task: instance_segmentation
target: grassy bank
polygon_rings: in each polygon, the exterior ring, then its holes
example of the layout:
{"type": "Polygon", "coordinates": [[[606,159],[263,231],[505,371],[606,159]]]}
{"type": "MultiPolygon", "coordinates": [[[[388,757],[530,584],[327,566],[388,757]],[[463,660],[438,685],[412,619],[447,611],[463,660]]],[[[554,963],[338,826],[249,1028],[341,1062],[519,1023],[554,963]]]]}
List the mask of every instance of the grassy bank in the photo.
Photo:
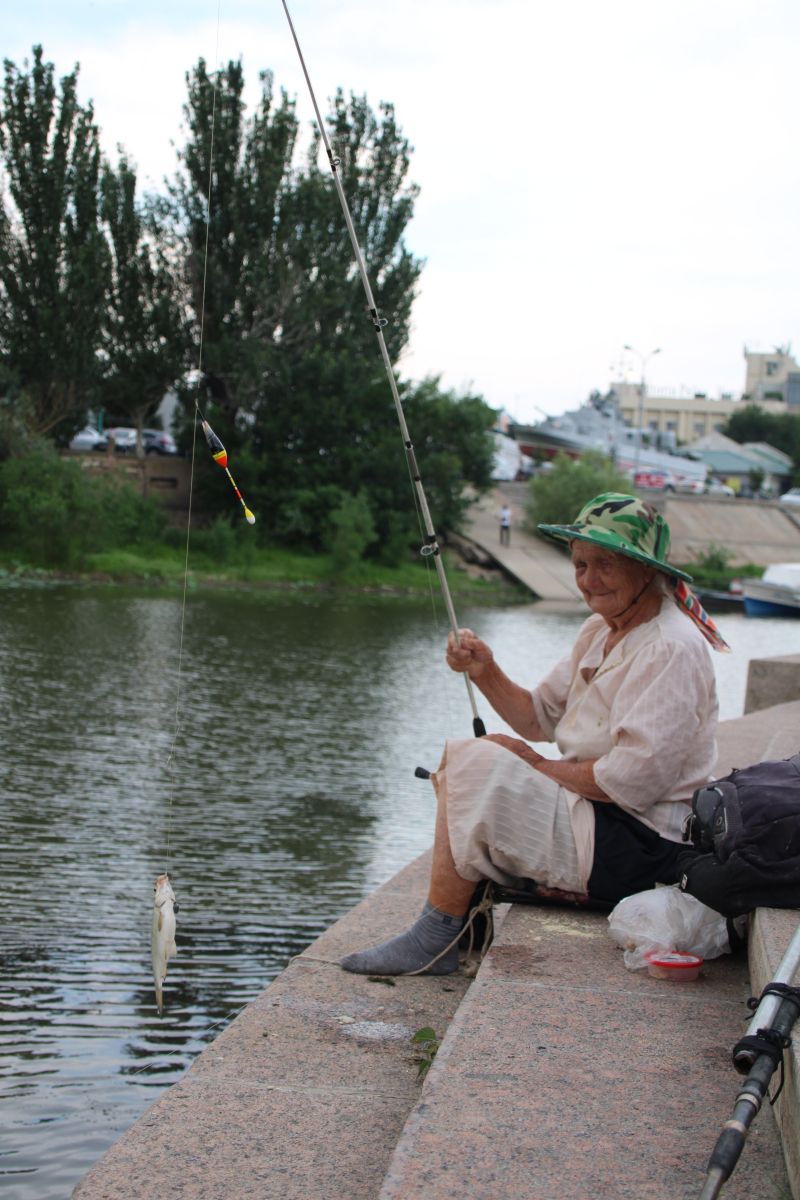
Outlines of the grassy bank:
{"type": "MultiPolygon", "coordinates": [[[[189,588],[206,587],[330,590],[425,598],[440,588],[435,565],[412,561],[393,567],[362,561],[338,573],[330,556],[323,554],[302,554],[278,548],[251,548],[220,563],[211,552],[190,548],[187,573],[186,550],[158,543],[148,547],[106,551],[87,555],[81,570],[45,570],[26,562],[10,552],[0,553],[0,581],[76,581],[113,584],[135,584],[170,590],[183,588],[185,576],[189,588]]],[[[497,572],[473,573],[457,558],[445,552],[443,559],[452,596],[477,604],[516,604],[530,601],[529,593],[497,572]]]]}

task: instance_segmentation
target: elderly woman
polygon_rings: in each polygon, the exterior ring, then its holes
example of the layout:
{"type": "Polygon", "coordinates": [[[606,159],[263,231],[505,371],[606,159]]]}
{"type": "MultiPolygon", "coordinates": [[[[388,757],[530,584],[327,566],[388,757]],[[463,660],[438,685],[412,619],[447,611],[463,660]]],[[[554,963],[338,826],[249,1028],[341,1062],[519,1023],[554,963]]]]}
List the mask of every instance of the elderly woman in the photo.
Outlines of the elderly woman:
{"type": "Polygon", "coordinates": [[[490,647],[468,628],[448,640],[447,661],[453,671],[466,672],[500,717],[520,736],[493,734],[480,739],[448,742],[434,781],[438,802],[429,899],[413,927],[388,942],[342,959],[345,970],[368,974],[449,973],[458,967],[458,936],[477,882],[487,878],[506,885],[527,878],[545,887],[580,893],[612,904],[624,896],[660,883],[675,883],[683,824],[693,792],[711,778],[716,756],[717,696],[707,641],[719,650],[727,647],[689,589],[690,577],[666,562],[670,530],[656,510],[635,497],[607,492],[586,504],[572,525],[540,525],[546,535],[569,545],[578,588],[592,614],[582,625],[572,651],[531,691],[511,680],[495,661],[490,647]],[[561,758],[544,758],[530,742],[556,742],[561,758]]]}

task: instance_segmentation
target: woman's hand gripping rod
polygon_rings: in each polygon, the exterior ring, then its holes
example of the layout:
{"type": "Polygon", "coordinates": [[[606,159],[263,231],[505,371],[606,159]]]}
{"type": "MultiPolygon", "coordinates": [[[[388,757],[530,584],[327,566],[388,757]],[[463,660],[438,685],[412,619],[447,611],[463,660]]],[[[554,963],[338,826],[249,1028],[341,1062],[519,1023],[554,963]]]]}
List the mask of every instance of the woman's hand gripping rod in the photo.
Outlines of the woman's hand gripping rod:
{"type": "MultiPolygon", "coordinates": [[[[340,160],[334,156],[286,0],[282,0],[283,6],[315,113],[318,126],[329,163],[367,301],[370,318],[375,329],[401,430],[408,464],[424,523],[426,540],[420,552],[425,556],[433,556],[452,631],[458,642],[458,625],[436,535],[417,464],[383,331],[388,321],[378,311],[353,223],[349,205],[338,172],[340,160]]],[[[470,679],[465,674],[465,681],[473,718],[473,730],[476,737],[484,736],[486,731],[477,709],[474,691],[470,679]]],[[[430,774],[423,768],[417,768],[415,773],[425,778],[430,774]]]]}

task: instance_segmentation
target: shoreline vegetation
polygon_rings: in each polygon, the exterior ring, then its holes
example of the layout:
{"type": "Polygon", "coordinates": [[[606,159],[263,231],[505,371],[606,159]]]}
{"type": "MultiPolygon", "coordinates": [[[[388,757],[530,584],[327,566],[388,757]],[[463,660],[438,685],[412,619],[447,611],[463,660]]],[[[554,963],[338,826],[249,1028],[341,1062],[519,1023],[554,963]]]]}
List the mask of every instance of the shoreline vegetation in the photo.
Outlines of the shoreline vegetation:
{"type": "MultiPolygon", "coordinates": [[[[312,592],[351,596],[357,594],[425,600],[439,595],[439,585],[435,566],[411,561],[392,567],[363,560],[338,573],[330,555],[293,552],[282,548],[250,548],[238,558],[219,564],[209,553],[190,549],[187,569],[185,550],[160,545],[151,547],[101,552],[87,555],[80,569],[47,568],[23,561],[11,552],[0,553],[0,586],[75,584],[143,587],[156,590],[177,591],[182,590],[215,589],[285,592],[312,592]]],[[[449,550],[442,551],[449,587],[454,597],[476,604],[505,605],[524,604],[531,600],[526,589],[505,577],[500,570],[472,567],[449,550]]]]}
{"type": "MultiPolygon", "coordinates": [[[[325,491],[313,493],[323,509],[313,527],[287,529],[282,540],[271,536],[264,524],[246,525],[230,507],[187,528],[153,496],[145,496],[131,480],[115,471],[95,478],[39,440],[24,453],[0,462],[0,586],[72,582],[178,590],[202,588],[283,592],[287,591],[428,599],[441,591],[434,562],[420,554],[421,531],[409,528],[410,517],[396,518],[396,537],[381,537],[365,495],[345,496],[338,506],[325,508],[325,491]]],[[[533,479],[524,525],[533,533],[538,522],[574,508],[574,496],[621,490],[627,483],[605,459],[587,454],[577,463],[559,456],[548,476],[533,479]]],[[[459,514],[482,489],[465,489],[462,481],[457,505],[440,531],[443,560],[450,590],[461,601],[492,606],[529,603],[532,595],[497,566],[469,563],[460,555],[458,538],[448,539],[447,531],[459,529],[459,514]]],[[[762,572],[750,564],[732,566],[729,549],[710,543],[703,555],[682,566],[693,576],[696,586],[726,591],[734,577],[762,572]]]]}
{"type": "MultiPolygon", "coordinates": [[[[297,552],[278,547],[249,547],[231,561],[219,563],[206,551],[190,549],[187,566],[186,551],[164,545],[105,551],[87,555],[81,568],[41,567],[12,553],[0,551],[0,587],[68,584],[143,588],[167,592],[209,590],[312,593],[352,597],[356,595],[426,601],[441,594],[435,564],[410,560],[394,567],[363,559],[339,571],[331,554],[297,552]]],[[[451,547],[442,551],[449,589],[455,599],[477,605],[508,606],[534,602],[530,592],[498,568],[469,564],[451,547]]],[[[694,576],[694,586],[727,592],[732,579],[761,574],[762,568],[749,564],[730,567],[725,550],[715,546],[703,559],[679,565],[694,576]]]]}

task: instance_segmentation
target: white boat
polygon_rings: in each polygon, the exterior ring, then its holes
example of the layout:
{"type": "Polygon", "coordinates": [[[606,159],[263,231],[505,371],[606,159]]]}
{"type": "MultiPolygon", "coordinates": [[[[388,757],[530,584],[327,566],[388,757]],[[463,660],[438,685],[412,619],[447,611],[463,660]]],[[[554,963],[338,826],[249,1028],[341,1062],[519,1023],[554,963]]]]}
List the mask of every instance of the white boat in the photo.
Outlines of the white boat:
{"type": "Polygon", "coordinates": [[[779,563],[768,566],[761,579],[747,578],[742,581],[745,611],[746,615],[761,616],[791,616],[800,617],[800,563],[779,563]]]}

